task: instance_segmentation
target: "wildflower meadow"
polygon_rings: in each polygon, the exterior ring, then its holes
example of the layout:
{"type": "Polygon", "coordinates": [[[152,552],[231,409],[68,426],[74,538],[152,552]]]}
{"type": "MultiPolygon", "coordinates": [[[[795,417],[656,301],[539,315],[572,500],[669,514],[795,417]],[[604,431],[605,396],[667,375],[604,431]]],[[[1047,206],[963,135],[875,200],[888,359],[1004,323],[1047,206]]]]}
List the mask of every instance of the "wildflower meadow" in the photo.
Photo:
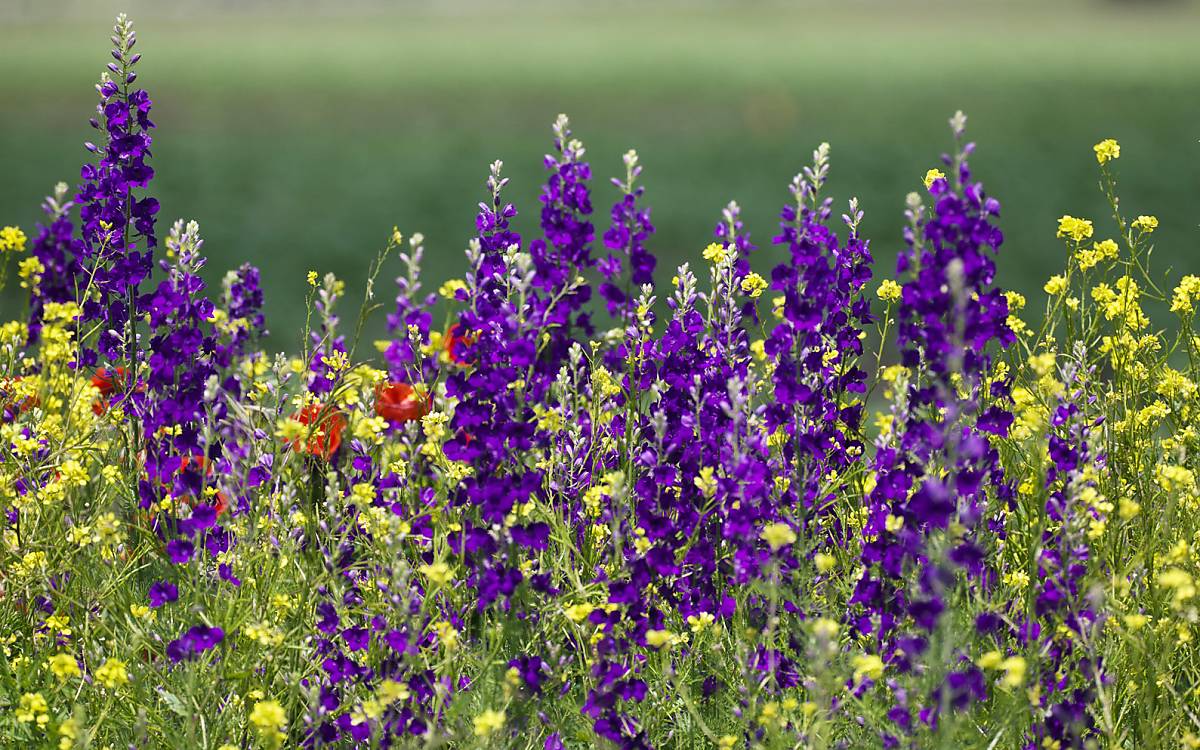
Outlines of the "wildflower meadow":
{"type": "Polygon", "coordinates": [[[970,171],[966,116],[949,118],[948,148],[895,206],[862,206],[855,197],[826,195],[834,151],[822,142],[782,195],[779,226],[749,231],[735,202],[697,231],[690,263],[661,269],[638,153],[597,155],[612,183],[598,180],[565,115],[553,122],[539,206],[540,233],[518,236],[501,161],[482,166],[477,215],[458,279],[423,279],[420,227],[382,228],[365,289],[349,289],[332,274],[299,268],[293,283],[308,305],[298,352],[267,352],[260,273],[250,262],[226,272],[219,288],[205,287],[202,227],[161,213],[154,192],[152,97],[137,84],[140,58],[132,22],[118,16],[79,177],[54,187],[38,228],[0,228],[0,284],[28,313],[0,329],[0,748],[327,748],[987,748],[1200,748],[1198,408],[1200,276],[1151,267],[1157,218],[1116,183],[1121,160],[1138,159],[1112,139],[1063,147],[1095,150],[1096,200],[1044,229],[1044,252],[1062,258],[1036,306],[993,281],[1004,251],[1001,204],[970,171]],[[896,212],[897,267],[878,269],[860,225],[866,210],[896,212]],[[778,247],[786,261],[768,270],[755,261],[758,244],[778,247]],[[389,339],[363,340],[366,321],[386,314],[389,339]]]}

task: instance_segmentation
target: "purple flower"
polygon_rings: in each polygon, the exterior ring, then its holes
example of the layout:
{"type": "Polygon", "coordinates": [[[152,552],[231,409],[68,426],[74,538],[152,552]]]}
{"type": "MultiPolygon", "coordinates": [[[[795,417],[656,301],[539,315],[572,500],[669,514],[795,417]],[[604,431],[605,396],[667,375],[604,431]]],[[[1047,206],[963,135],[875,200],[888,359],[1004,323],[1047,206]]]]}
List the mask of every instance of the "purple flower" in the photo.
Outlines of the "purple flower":
{"type": "Polygon", "coordinates": [[[611,227],[603,236],[604,245],[610,252],[598,265],[606,280],[599,286],[599,293],[605,300],[608,313],[619,321],[626,321],[633,315],[637,291],[644,285],[653,285],[653,274],[657,261],[654,255],[646,250],[645,241],[655,230],[650,221],[650,209],[638,207],[638,199],[644,194],[644,187],[635,184],[642,171],[636,152],[630,151],[624,157],[627,178],[623,182],[614,178],[613,182],[623,193],[611,210],[611,227]],[[624,275],[624,263],[629,265],[628,280],[622,288],[620,277],[624,275]]]}
{"type": "MultiPolygon", "coordinates": [[[[153,197],[138,197],[138,191],[146,189],[155,172],[145,163],[150,154],[152,121],[148,117],[152,103],[145,91],[130,89],[136,75],[132,70],[141,56],[129,53],[137,41],[131,22],[121,15],[114,28],[114,57],[118,62],[108,66],[116,81],[106,72],[97,88],[100,98],[92,125],[104,133],[103,145],[88,148],[100,155],[99,163],[85,165],[80,172],[83,182],[75,202],[80,206],[81,239],[73,243],[72,252],[79,262],[77,277],[89,277],[89,298],[81,301],[85,320],[101,323],[97,349],[109,362],[133,361],[137,356],[136,325],[145,304],[138,287],[151,276],[153,249],[157,244],[154,221],[160,205],[153,197]]],[[[86,350],[83,365],[96,365],[96,351],[86,350]]]]}
{"type": "Polygon", "coordinates": [[[151,585],[149,591],[149,596],[150,606],[156,608],[175,601],[178,599],[178,589],[175,584],[168,581],[158,581],[151,585]]]}
{"type": "Polygon", "coordinates": [[[172,562],[176,564],[184,564],[188,562],[192,559],[194,552],[194,546],[191,541],[184,539],[173,539],[167,543],[166,550],[172,562]]]}
{"type": "Polygon", "coordinates": [[[73,225],[69,214],[75,203],[65,200],[68,187],[63,182],[55,186],[54,195],[46,198],[42,205],[43,210],[51,219],[48,225],[39,225],[37,234],[31,246],[31,255],[37,258],[44,268],[40,275],[40,281],[30,288],[30,316],[29,321],[30,343],[37,342],[42,325],[42,317],[45,304],[50,302],[61,303],[75,300],[76,288],[76,279],[80,272],[80,263],[72,249],[73,225]]]}
{"type": "Polygon", "coordinates": [[[205,651],[215,648],[224,639],[224,632],[221,628],[204,625],[196,625],[187,630],[180,638],[173,640],[167,645],[166,652],[172,662],[177,663],[197,658],[205,651]]]}

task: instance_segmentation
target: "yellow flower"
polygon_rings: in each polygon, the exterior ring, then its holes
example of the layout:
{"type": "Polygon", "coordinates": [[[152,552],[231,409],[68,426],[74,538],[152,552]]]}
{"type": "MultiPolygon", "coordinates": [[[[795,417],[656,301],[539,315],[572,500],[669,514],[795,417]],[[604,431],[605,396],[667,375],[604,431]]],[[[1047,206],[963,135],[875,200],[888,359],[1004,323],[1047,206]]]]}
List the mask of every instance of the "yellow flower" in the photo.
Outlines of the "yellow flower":
{"type": "Polygon", "coordinates": [[[833,569],[836,565],[836,558],[832,555],[827,553],[819,552],[814,555],[813,560],[818,572],[822,573],[826,573],[833,569]]]}
{"type": "Polygon", "coordinates": [[[450,622],[444,620],[435,623],[433,627],[437,634],[437,637],[442,646],[447,650],[454,650],[458,645],[458,639],[459,633],[450,622]]]}
{"type": "Polygon", "coordinates": [[[276,747],[281,743],[284,737],[283,730],[287,723],[287,717],[281,705],[276,700],[259,700],[255,704],[249,716],[249,721],[266,744],[276,747]]]}
{"type": "Polygon", "coordinates": [[[1143,614],[1136,613],[1126,615],[1122,618],[1125,625],[1132,631],[1140,630],[1148,621],[1148,617],[1143,614]]]}
{"type": "Polygon", "coordinates": [[[1104,261],[1117,259],[1119,247],[1113,239],[1106,239],[1094,243],[1092,248],[1079,250],[1076,255],[1081,270],[1087,270],[1104,261]]]}
{"type": "Polygon", "coordinates": [[[60,750],[69,750],[73,747],[79,735],[79,728],[77,720],[72,716],[62,723],[58,730],[60,736],[59,747],[60,750]]]}
{"type": "Polygon", "coordinates": [[[902,289],[898,283],[890,279],[885,279],[879,286],[877,290],[877,296],[883,301],[888,302],[897,300],[901,297],[902,289]]]}
{"type": "Polygon", "coordinates": [[[411,694],[407,685],[390,679],[385,679],[380,685],[377,691],[378,698],[386,704],[407,700],[411,694]]]}
{"type": "Polygon", "coordinates": [[[128,683],[129,679],[125,663],[119,659],[109,658],[98,668],[94,671],[94,678],[104,687],[108,689],[115,689],[128,683]]]}
{"type": "Polygon", "coordinates": [[[448,565],[444,562],[439,561],[432,564],[424,565],[420,566],[419,571],[434,584],[440,586],[444,586],[453,579],[452,571],[448,565]]]}
{"type": "Polygon", "coordinates": [[[1094,151],[1099,164],[1103,164],[1120,157],[1120,147],[1117,141],[1113,139],[1105,139],[1098,143],[1094,147],[1094,151]]]}
{"type": "Polygon", "coordinates": [[[573,622],[580,623],[587,619],[594,609],[593,605],[586,603],[578,603],[566,607],[564,611],[567,617],[573,622]]]}
{"type": "Polygon", "coordinates": [[[853,677],[856,682],[866,678],[877,680],[882,676],[884,669],[884,664],[881,658],[877,655],[872,655],[862,654],[854,657],[852,664],[854,670],[853,677]]]}
{"type": "Polygon", "coordinates": [[[1026,672],[1026,663],[1023,657],[1019,656],[1014,656],[1004,659],[998,666],[1006,672],[1001,681],[1002,686],[1009,688],[1017,688],[1024,684],[1026,672]]]}
{"type": "Polygon", "coordinates": [[[715,494],[718,487],[713,467],[702,467],[698,476],[694,478],[693,482],[697,489],[699,489],[703,496],[707,498],[712,498],[715,494]]]}
{"type": "Polygon", "coordinates": [[[475,735],[481,737],[487,737],[503,728],[505,721],[505,712],[488,709],[479,714],[474,720],[473,725],[475,735]]]}
{"type": "Polygon", "coordinates": [[[456,299],[456,293],[460,290],[464,290],[468,287],[463,279],[452,279],[447,281],[440,287],[438,292],[441,297],[448,300],[456,299]]]}
{"type": "Polygon", "coordinates": [[[649,647],[657,649],[670,644],[675,640],[675,636],[671,631],[651,629],[646,631],[645,638],[646,642],[649,647]]]}
{"type": "Polygon", "coordinates": [[[798,538],[792,528],[785,523],[779,522],[768,524],[761,532],[761,538],[765,540],[774,552],[795,542],[798,538]]]}
{"type": "Polygon", "coordinates": [[[704,250],[702,254],[704,259],[718,265],[729,257],[730,253],[729,249],[725,246],[718,243],[710,243],[704,250]]]}
{"type": "Polygon", "coordinates": [[[1174,590],[1174,603],[1177,607],[1195,596],[1196,590],[1192,576],[1181,568],[1173,567],[1166,570],[1159,574],[1158,579],[1159,585],[1174,590]]]}
{"type": "Polygon", "coordinates": [[[983,654],[976,660],[976,664],[982,669],[997,669],[1003,660],[1002,654],[998,651],[993,650],[983,654]]]}
{"type": "Polygon", "coordinates": [[[64,681],[73,677],[77,677],[81,674],[76,658],[66,653],[59,653],[49,658],[47,663],[51,671],[59,680],[64,681]]]}
{"type": "Polygon", "coordinates": [[[36,722],[39,727],[43,727],[49,722],[48,705],[43,696],[39,693],[24,693],[20,699],[19,705],[15,712],[17,720],[22,723],[36,722]]]}
{"type": "Polygon", "coordinates": [[[742,290],[752,299],[756,299],[761,295],[768,285],[764,278],[757,273],[751,272],[742,279],[741,286],[742,290]]]}
{"type": "Polygon", "coordinates": [[[1068,215],[1064,215],[1059,219],[1057,236],[1061,238],[1064,237],[1069,237],[1074,241],[1078,243],[1091,238],[1093,234],[1093,226],[1091,221],[1074,217],[1068,215]]]}
{"type": "Polygon", "coordinates": [[[1170,309],[1171,312],[1190,314],[1194,309],[1194,302],[1200,298],[1200,277],[1193,275],[1186,275],[1181,280],[1180,284],[1175,288],[1170,309]]]}
{"type": "Polygon", "coordinates": [[[1157,217],[1145,215],[1139,215],[1132,223],[1132,227],[1148,234],[1153,232],[1158,226],[1158,222],[1157,217]]]}
{"type": "Polygon", "coordinates": [[[839,623],[827,618],[818,618],[813,624],[813,634],[818,638],[825,641],[831,641],[838,636],[840,628],[839,623]]]}
{"type": "Polygon", "coordinates": [[[0,231],[0,252],[20,252],[24,250],[26,244],[27,238],[21,229],[11,226],[5,226],[0,231]]]}
{"type": "Polygon", "coordinates": [[[706,629],[715,622],[715,617],[710,613],[704,611],[697,615],[691,615],[687,617],[687,621],[693,633],[699,633],[706,629]]]}
{"type": "Polygon", "coordinates": [[[929,170],[928,170],[924,178],[924,183],[927,189],[931,189],[932,185],[938,180],[943,179],[947,176],[938,169],[934,168],[929,170]]]}
{"type": "Polygon", "coordinates": [[[1046,293],[1052,296],[1056,296],[1062,294],[1067,288],[1067,283],[1065,277],[1058,275],[1054,275],[1046,282],[1043,288],[1046,293]]]}

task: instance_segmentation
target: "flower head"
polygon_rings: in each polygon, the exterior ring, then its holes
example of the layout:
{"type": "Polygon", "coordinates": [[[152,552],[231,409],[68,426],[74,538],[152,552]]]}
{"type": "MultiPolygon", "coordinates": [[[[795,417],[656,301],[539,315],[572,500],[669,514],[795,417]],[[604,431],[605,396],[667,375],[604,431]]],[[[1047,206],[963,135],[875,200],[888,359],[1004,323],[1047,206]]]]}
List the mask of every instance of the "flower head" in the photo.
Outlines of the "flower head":
{"type": "Polygon", "coordinates": [[[1105,139],[1096,144],[1093,148],[1099,164],[1103,165],[1109,161],[1116,159],[1120,157],[1120,147],[1117,141],[1113,139],[1105,139]]]}
{"type": "Polygon", "coordinates": [[[797,540],[797,536],[793,529],[786,523],[776,522],[767,525],[760,534],[774,552],[792,544],[797,540]]]}
{"type": "Polygon", "coordinates": [[[17,252],[22,252],[25,248],[27,238],[21,229],[11,226],[5,226],[0,231],[0,253],[17,252]]]}
{"type": "Polygon", "coordinates": [[[473,724],[475,735],[481,737],[487,737],[503,728],[505,721],[505,712],[491,709],[487,709],[475,717],[473,724]]]}
{"type": "Polygon", "coordinates": [[[430,412],[429,398],[408,383],[392,381],[376,385],[376,414],[394,424],[418,420],[430,412]]]}
{"type": "Polygon", "coordinates": [[[125,662],[114,658],[108,658],[103,664],[94,671],[94,679],[104,687],[111,690],[128,684],[129,680],[125,662]]]}
{"type": "Polygon", "coordinates": [[[283,731],[287,723],[287,716],[280,703],[274,700],[259,700],[255,704],[249,716],[249,721],[263,742],[270,747],[278,747],[284,738],[283,731]]]}
{"type": "Polygon", "coordinates": [[[1068,237],[1078,243],[1091,238],[1093,234],[1093,225],[1091,221],[1070,216],[1071,215],[1064,215],[1059,219],[1057,236],[1061,238],[1068,237]]]}
{"type": "Polygon", "coordinates": [[[886,302],[896,301],[901,297],[902,289],[900,285],[895,281],[890,279],[886,279],[880,283],[877,292],[877,296],[882,300],[886,302]]]}
{"type": "Polygon", "coordinates": [[[292,441],[293,449],[298,452],[304,452],[328,461],[341,445],[342,435],[347,425],[346,417],[338,409],[325,407],[320,404],[310,404],[293,416],[292,420],[308,427],[307,439],[297,438],[292,441]]]}
{"type": "Polygon", "coordinates": [[[1141,231],[1147,234],[1152,233],[1158,226],[1158,220],[1155,216],[1143,215],[1139,215],[1132,223],[1132,227],[1141,231]]]}

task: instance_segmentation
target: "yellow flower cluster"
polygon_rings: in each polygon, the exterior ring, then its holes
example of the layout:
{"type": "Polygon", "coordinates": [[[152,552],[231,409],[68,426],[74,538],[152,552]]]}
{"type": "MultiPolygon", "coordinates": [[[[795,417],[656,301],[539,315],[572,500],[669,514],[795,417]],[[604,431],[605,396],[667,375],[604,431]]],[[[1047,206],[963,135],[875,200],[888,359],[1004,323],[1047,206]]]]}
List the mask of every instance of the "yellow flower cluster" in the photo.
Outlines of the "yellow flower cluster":
{"type": "Polygon", "coordinates": [[[742,291],[753,299],[758,299],[768,286],[766,280],[759,274],[752,272],[742,279],[741,286],[742,291]]]}
{"type": "Polygon", "coordinates": [[[1114,260],[1118,257],[1118,245],[1111,238],[1093,243],[1093,248],[1081,248],[1075,256],[1081,270],[1089,270],[1102,262],[1114,260]]]}
{"type": "Polygon", "coordinates": [[[792,544],[797,541],[797,536],[795,532],[788,524],[781,522],[774,522],[766,526],[761,533],[761,537],[770,546],[772,550],[777,551],[784,547],[792,544]]]}
{"type": "Polygon", "coordinates": [[[1140,215],[1131,224],[1132,228],[1137,229],[1144,233],[1152,233],[1158,226],[1158,218],[1148,215],[1140,215]]]}
{"type": "Polygon", "coordinates": [[[476,736],[483,737],[487,737],[502,729],[505,723],[505,712],[489,709],[476,716],[473,722],[473,729],[476,736]]]}
{"type": "Polygon", "coordinates": [[[94,679],[105,688],[112,690],[128,684],[129,679],[125,663],[118,659],[110,658],[94,671],[94,679]]]}
{"type": "Polygon", "coordinates": [[[12,253],[24,251],[27,240],[26,236],[21,229],[11,226],[5,226],[0,231],[0,252],[4,253],[13,252],[12,253]]]}
{"type": "Polygon", "coordinates": [[[1046,293],[1052,296],[1056,296],[1060,295],[1067,290],[1068,286],[1066,278],[1061,275],[1054,275],[1048,279],[1043,288],[1046,293]]]}
{"type": "Polygon", "coordinates": [[[256,702],[249,716],[249,720],[263,742],[267,747],[278,747],[284,739],[283,731],[287,723],[286,714],[278,701],[272,700],[261,700],[256,702]]]}
{"type": "Polygon", "coordinates": [[[48,705],[41,693],[24,693],[21,698],[15,713],[17,720],[22,723],[36,723],[39,728],[43,727],[49,722],[48,705]]]}
{"type": "Polygon", "coordinates": [[[1090,220],[1073,217],[1069,215],[1064,215],[1058,221],[1058,226],[1057,237],[1062,238],[1067,237],[1077,243],[1082,242],[1092,237],[1094,230],[1092,222],[1090,220]]]}
{"type": "Polygon", "coordinates": [[[1120,157],[1120,147],[1117,141],[1113,139],[1105,139],[1098,143],[1093,147],[1098,163],[1102,165],[1110,161],[1120,157]]]}
{"type": "Polygon", "coordinates": [[[902,292],[901,286],[893,280],[886,279],[880,283],[877,292],[878,298],[886,302],[891,302],[900,299],[902,292]]]}
{"type": "Polygon", "coordinates": [[[1123,325],[1132,331],[1142,330],[1149,325],[1149,320],[1139,305],[1140,291],[1136,281],[1127,275],[1116,280],[1116,290],[1104,283],[1099,284],[1092,289],[1092,298],[1103,310],[1105,318],[1110,321],[1121,319],[1123,325]]]}
{"type": "Polygon", "coordinates": [[[1200,297],[1200,276],[1186,275],[1174,290],[1170,308],[1171,312],[1189,315],[1193,312],[1195,303],[1200,297]]]}
{"type": "Polygon", "coordinates": [[[702,256],[704,259],[716,265],[725,261],[732,256],[731,248],[718,243],[710,243],[703,251],[702,256]]]}

